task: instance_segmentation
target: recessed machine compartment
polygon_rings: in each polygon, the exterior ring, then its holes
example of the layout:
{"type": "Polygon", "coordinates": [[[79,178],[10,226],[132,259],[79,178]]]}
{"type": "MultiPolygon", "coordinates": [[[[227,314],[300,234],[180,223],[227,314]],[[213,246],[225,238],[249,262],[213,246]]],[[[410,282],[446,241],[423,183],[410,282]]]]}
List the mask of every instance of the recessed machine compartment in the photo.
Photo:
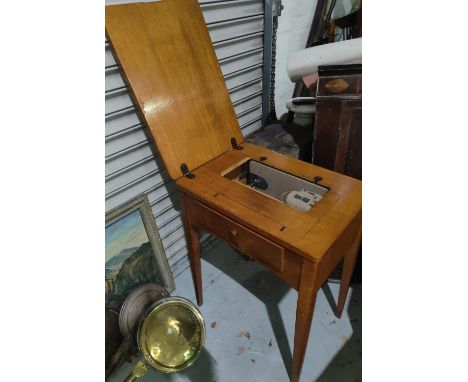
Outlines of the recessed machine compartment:
{"type": "Polygon", "coordinates": [[[260,162],[249,159],[221,175],[227,178],[240,183],[266,195],[284,203],[293,208],[302,212],[307,212],[322,199],[323,196],[328,192],[329,188],[312,181],[301,178],[260,162]]]}

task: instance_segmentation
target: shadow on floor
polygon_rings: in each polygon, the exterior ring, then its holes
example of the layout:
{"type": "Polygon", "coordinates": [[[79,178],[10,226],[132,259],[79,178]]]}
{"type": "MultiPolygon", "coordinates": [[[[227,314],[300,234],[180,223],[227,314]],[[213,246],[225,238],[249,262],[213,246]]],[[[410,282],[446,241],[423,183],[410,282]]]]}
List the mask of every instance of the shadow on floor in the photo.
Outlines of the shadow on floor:
{"type": "MultiPolygon", "coordinates": [[[[181,380],[180,376],[183,375],[187,377],[189,381],[194,382],[207,381],[216,381],[216,376],[214,364],[217,362],[214,359],[206,349],[204,349],[194,364],[188,368],[177,373],[168,374],[156,371],[149,367],[148,368],[148,372],[138,381],[147,382],[156,380],[159,382],[172,382],[181,380]]],[[[126,363],[122,364],[111,376],[111,380],[122,380],[129,374],[136,363],[140,359],[137,355],[132,358],[132,364],[126,363]]]]}
{"type": "Polygon", "coordinates": [[[290,287],[277,278],[274,274],[264,269],[263,266],[253,261],[247,260],[245,256],[239,253],[239,256],[226,256],[216,251],[211,251],[202,258],[233,279],[265,304],[279,350],[286,368],[289,374],[292,367],[292,356],[288,341],[286,330],[279,309],[279,303],[288,292],[290,287]]]}
{"type": "MultiPolygon", "coordinates": [[[[265,304],[279,350],[284,364],[289,376],[292,368],[292,354],[283,320],[279,308],[279,303],[291,288],[284,283],[260,264],[249,260],[241,252],[236,256],[229,256],[216,251],[210,251],[202,258],[233,279],[265,304]]],[[[353,335],[324,371],[317,381],[322,382],[337,381],[352,382],[361,381],[361,358],[356,361],[356,354],[361,354],[361,323],[359,319],[361,315],[361,290],[360,286],[353,291],[348,308],[348,312],[353,330],[353,335]]],[[[333,311],[336,309],[336,304],[329,286],[325,283],[322,289],[333,311]]]]}
{"type": "Polygon", "coordinates": [[[185,375],[193,382],[204,381],[216,381],[216,375],[214,365],[215,361],[216,362],[205,348],[194,364],[187,369],[186,369],[179,373],[185,375]]]}
{"type": "Polygon", "coordinates": [[[242,283],[245,288],[259,299],[265,304],[278,347],[288,374],[291,378],[290,374],[289,374],[292,368],[292,355],[288,341],[287,334],[281,315],[279,308],[279,304],[290,288],[269,271],[261,271],[256,273],[242,283]]]}
{"type": "MultiPolygon", "coordinates": [[[[345,345],[336,355],[319,377],[315,382],[333,382],[337,381],[344,382],[358,382],[362,381],[362,323],[361,319],[362,293],[362,289],[360,283],[352,286],[353,288],[347,311],[353,331],[352,337],[348,339],[345,345]]],[[[326,284],[322,288],[328,301],[334,310],[336,306],[329,286],[326,284]]]]}

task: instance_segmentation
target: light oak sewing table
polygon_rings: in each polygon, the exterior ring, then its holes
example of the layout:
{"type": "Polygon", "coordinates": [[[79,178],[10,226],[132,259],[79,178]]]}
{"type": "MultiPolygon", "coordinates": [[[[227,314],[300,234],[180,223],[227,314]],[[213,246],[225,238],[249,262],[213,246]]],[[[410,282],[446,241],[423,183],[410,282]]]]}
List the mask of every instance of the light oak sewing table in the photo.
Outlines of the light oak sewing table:
{"type": "Polygon", "coordinates": [[[164,0],[156,3],[133,3],[106,7],[106,31],[116,58],[123,71],[124,79],[131,89],[136,104],[154,140],[171,178],[175,180],[181,196],[185,228],[189,246],[189,255],[198,305],[203,303],[199,238],[198,229],[203,229],[226,241],[250,257],[262,263],[288,285],[298,291],[291,381],[298,382],[309,334],[317,292],[338,263],[345,258],[336,312],[338,318],[342,313],[361,238],[361,181],[271,151],[252,144],[245,143],[224,82],[199,5],[195,0],[164,0]],[[330,188],[324,197],[307,213],[301,212],[228,176],[250,159],[303,179],[317,182],[330,188]]]}

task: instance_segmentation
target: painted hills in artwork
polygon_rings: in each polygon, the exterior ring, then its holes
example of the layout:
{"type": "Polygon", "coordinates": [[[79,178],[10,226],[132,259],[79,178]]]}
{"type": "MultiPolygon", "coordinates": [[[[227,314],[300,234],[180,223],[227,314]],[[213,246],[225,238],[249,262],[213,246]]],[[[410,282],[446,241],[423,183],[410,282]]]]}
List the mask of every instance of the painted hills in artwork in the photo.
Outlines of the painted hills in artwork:
{"type": "Polygon", "coordinates": [[[137,247],[131,247],[133,248],[128,248],[124,249],[117,255],[111,258],[110,260],[106,262],[105,267],[106,269],[113,270],[117,268],[131,255],[139,248],[137,247]]]}
{"type": "MultiPolygon", "coordinates": [[[[158,265],[149,242],[148,241],[128,255],[129,251],[122,254],[125,250],[121,252],[106,263],[106,306],[110,308],[120,309],[122,303],[131,291],[140,285],[147,283],[156,283],[164,286],[164,283],[158,265]],[[120,264],[122,266],[112,269],[108,269],[108,263],[122,255],[121,259],[127,256],[120,264]]],[[[110,265],[115,267],[114,262],[110,265]]]]}

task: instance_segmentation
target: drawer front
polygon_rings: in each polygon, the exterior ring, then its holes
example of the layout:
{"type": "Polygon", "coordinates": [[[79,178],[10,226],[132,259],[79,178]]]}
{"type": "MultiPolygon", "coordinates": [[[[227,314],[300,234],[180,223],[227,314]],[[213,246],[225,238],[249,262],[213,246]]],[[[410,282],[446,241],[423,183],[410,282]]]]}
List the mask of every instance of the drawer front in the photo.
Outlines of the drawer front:
{"type": "Polygon", "coordinates": [[[283,272],[284,252],[283,248],[277,245],[247,228],[218,213],[213,210],[192,200],[187,206],[190,211],[190,219],[192,224],[208,231],[218,236],[240,250],[247,255],[261,262],[279,272],[283,272]]]}
{"type": "Polygon", "coordinates": [[[361,85],[361,75],[350,75],[348,76],[344,75],[342,76],[335,76],[325,77],[319,78],[317,96],[344,96],[349,95],[360,96],[362,92],[361,85]]]}

